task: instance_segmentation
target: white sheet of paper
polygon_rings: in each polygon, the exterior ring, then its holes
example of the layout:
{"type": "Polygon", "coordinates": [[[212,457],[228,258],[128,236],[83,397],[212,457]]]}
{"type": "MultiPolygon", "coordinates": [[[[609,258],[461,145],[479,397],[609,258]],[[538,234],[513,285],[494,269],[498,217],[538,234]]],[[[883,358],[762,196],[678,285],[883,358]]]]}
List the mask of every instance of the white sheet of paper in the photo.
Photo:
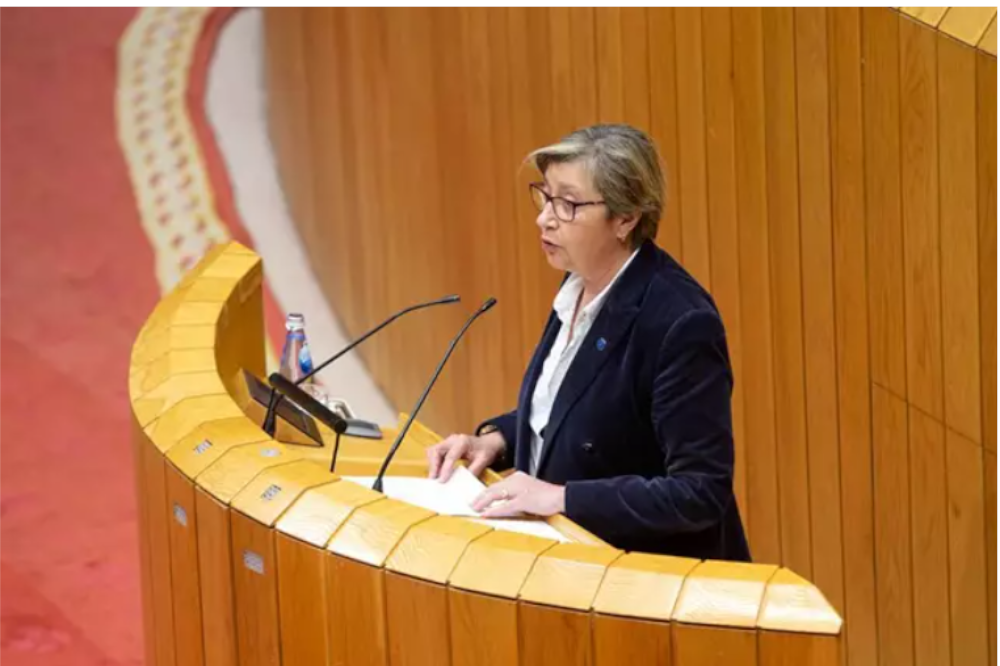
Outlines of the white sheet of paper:
{"type": "MultiPolygon", "coordinates": [[[[518,519],[484,519],[471,509],[471,503],[487,487],[464,467],[457,467],[448,482],[444,483],[423,477],[385,476],[382,481],[385,496],[421,507],[441,515],[462,516],[495,529],[525,533],[562,542],[570,542],[568,538],[542,520],[518,519]]],[[[347,476],[343,479],[371,488],[375,477],[347,476]]]]}

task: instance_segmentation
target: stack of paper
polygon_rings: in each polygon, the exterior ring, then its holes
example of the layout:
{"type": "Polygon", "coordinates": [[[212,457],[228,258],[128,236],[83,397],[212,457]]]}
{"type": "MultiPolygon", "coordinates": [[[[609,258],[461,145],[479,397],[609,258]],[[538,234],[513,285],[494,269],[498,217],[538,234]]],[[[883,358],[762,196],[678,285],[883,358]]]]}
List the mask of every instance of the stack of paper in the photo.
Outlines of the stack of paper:
{"type": "MultiPolygon", "coordinates": [[[[570,540],[541,519],[484,519],[470,507],[473,502],[487,487],[464,467],[457,467],[449,480],[445,484],[436,480],[420,477],[387,476],[383,478],[383,491],[386,496],[433,511],[439,515],[462,516],[497,529],[520,532],[563,542],[570,540]]],[[[343,479],[371,488],[376,477],[363,477],[351,476],[343,479]]]]}

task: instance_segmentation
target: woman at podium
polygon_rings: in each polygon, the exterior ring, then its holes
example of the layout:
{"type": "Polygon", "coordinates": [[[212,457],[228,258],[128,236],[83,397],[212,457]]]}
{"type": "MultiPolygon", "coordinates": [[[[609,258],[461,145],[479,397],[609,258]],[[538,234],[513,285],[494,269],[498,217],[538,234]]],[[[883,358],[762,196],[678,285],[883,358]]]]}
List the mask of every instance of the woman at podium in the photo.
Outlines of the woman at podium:
{"type": "Polygon", "coordinates": [[[733,491],[734,450],[731,417],[732,376],[723,322],[711,297],[691,275],[654,242],[664,200],[663,178],[655,146],[644,133],[627,125],[598,125],[575,131],[560,142],[534,151],[528,158],[542,177],[528,192],[537,206],[540,247],[552,268],[566,274],[525,375],[516,409],[481,423],[474,434],[453,435],[428,450],[430,475],[447,481],[457,461],[464,458],[475,475],[489,465],[496,469],[516,468],[516,472],[486,490],[473,507],[491,518],[525,514],[545,516],[561,513],[614,546],[627,550],[711,559],[750,560],[749,551],[733,491]]]}

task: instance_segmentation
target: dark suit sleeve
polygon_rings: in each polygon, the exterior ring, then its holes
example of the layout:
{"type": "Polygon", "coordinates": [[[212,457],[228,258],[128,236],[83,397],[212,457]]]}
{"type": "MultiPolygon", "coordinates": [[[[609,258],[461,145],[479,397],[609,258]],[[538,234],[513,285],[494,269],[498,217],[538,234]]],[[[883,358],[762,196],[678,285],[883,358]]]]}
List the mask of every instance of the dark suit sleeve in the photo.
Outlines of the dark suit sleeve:
{"type": "Polygon", "coordinates": [[[677,321],[666,335],[659,351],[653,388],[651,412],[654,430],[665,459],[665,475],[651,478],[636,475],[594,480],[569,482],[566,487],[566,515],[583,527],[612,540],[616,537],[648,537],[703,530],[720,521],[732,500],[733,446],[730,402],[732,385],[723,327],[718,315],[710,311],[693,311],[677,321]]]}
{"type": "Polygon", "coordinates": [[[504,454],[496,460],[489,466],[494,470],[501,471],[513,466],[514,462],[514,451],[517,427],[517,410],[512,411],[484,421],[477,427],[475,432],[478,435],[481,429],[488,425],[492,425],[496,426],[503,437],[506,444],[504,454]]]}

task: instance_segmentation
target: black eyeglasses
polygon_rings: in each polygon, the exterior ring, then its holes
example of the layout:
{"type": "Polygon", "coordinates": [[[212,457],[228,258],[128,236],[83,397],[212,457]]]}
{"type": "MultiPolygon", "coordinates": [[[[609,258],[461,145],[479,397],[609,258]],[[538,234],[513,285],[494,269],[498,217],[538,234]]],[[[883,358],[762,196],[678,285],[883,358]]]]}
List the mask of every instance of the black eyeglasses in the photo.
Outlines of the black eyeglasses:
{"type": "Polygon", "coordinates": [[[540,213],[550,202],[556,218],[563,222],[573,222],[578,208],[586,206],[605,204],[603,201],[574,202],[561,197],[555,197],[548,194],[544,189],[544,183],[530,183],[529,188],[532,200],[540,213]]]}

